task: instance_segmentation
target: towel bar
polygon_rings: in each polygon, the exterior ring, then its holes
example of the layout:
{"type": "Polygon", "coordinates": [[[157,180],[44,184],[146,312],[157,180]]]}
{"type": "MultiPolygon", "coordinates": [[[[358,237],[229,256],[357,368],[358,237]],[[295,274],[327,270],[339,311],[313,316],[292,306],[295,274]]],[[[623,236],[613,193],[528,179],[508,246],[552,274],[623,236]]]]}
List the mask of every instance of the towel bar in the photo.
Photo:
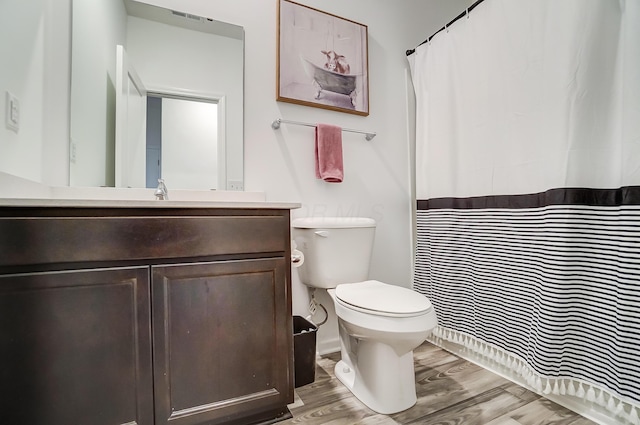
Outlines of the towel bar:
{"type": "MultiPolygon", "coordinates": [[[[308,123],[286,120],[279,118],[272,122],[271,127],[275,130],[279,129],[282,122],[283,123],[306,126],[312,127],[316,127],[316,124],[308,123]]],[[[365,139],[370,142],[377,134],[374,132],[369,132],[357,130],[342,128],[342,131],[344,131],[356,133],[365,134],[365,139]]]]}

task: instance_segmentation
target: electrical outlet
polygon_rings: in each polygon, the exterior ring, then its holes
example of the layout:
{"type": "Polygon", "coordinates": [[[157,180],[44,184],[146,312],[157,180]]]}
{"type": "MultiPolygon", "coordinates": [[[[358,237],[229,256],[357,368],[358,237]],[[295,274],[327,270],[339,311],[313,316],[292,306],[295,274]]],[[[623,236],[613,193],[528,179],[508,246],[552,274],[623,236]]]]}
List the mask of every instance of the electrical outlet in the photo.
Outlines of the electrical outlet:
{"type": "Polygon", "coordinates": [[[244,189],[243,183],[239,181],[228,181],[227,188],[228,190],[233,191],[243,191],[244,189]]]}
{"type": "Polygon", "coordinates": [[[6,128],[12,130],[17,133],[19,129],[20,119],[20,107],[19,102],[16,96],[15,96],[8,91],[6,93],[6,113],[5,122],[6,128]]]}

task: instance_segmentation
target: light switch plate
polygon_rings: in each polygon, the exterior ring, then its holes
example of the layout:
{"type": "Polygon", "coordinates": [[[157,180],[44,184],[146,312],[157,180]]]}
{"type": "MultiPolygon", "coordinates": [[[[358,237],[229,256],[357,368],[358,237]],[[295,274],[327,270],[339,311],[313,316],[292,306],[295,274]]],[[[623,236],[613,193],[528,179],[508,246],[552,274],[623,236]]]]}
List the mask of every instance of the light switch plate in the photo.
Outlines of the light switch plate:
{"type": "Polygon", "coordinates": [[[6,128],[12,130],[17,133],[19,129],[20,119],[20,107],[19,102],[16,96],[15,96],[8,91],[6,93],[6,116],[5,122],[6,128]]]}

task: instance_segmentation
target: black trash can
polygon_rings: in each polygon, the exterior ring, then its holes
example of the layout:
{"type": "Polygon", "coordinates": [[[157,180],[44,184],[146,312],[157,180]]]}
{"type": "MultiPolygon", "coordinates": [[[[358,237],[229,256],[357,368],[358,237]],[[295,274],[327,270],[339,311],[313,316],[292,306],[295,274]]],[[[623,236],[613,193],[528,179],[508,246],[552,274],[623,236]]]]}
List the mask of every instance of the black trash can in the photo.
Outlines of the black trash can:
{"type": "Polygon", "coordinates": [[[295,388],[311,383],[315,381],[316,356],[316,340],[317,326],[300,316],[293,316],[294,348],[294,374],[295,388]]]}

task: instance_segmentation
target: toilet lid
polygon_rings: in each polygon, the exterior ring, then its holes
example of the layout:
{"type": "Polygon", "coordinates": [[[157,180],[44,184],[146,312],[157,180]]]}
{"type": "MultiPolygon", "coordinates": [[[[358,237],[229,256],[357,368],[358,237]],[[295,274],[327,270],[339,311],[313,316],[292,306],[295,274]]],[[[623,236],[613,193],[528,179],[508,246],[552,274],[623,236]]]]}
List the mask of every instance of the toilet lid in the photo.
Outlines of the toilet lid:
{"type": "Polygon", "coordinates": [[[335,290],[335,296],[344,303],[363,309],[389,315],[416,315],[424,313],[432,308],[431,302],[424,296],[416,292],[406,288],[388,284],[373,280],[365,281],[364,282],[338,285],[335,290]]]}

